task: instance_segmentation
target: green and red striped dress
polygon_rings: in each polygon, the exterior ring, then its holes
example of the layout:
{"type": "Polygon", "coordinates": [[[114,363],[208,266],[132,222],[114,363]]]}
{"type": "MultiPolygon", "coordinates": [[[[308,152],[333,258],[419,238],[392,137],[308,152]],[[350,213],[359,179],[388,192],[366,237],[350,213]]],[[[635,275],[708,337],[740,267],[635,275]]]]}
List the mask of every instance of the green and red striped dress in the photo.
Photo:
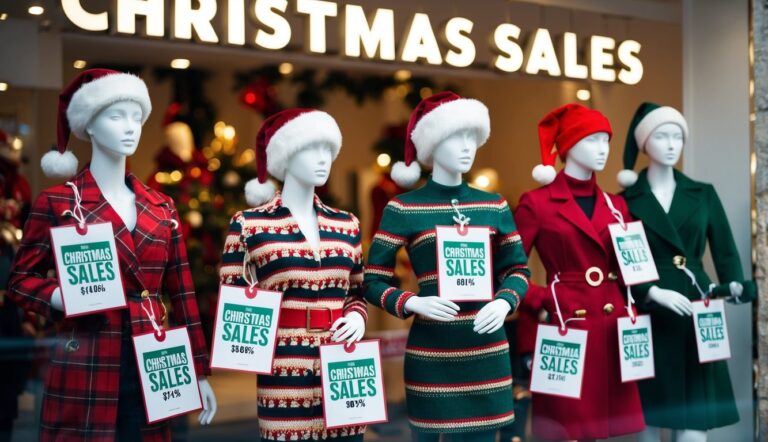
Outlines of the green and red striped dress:
{"type": "MultiPolygon", "coordinates": [[[[443,186],[430,179],[425,186],[392,199],[385,208],[379,229],[371,245],[365,275],[365,296],[368,301],[403,319],[410,315],[403,308],[407,299],[413,296],[437,296],[437,262],[435,225],[454,225],[452,199],[458,200],[458,209],[471,219],[470,226],[490,226],[495,287],[495,296],[509,302],[514,310],[527,291],[529,272],[526,256],[509,207],[504,197],[471,188],[465,182],[457,186],[443,186]],[[392,286],[397,251],[405,245],[420,288],[418,295],[392,286]]],[[[411,426],[418,433],[466,433],[492,430],[511,423],[514,419],[511,373],[508,342],[503,328],[491,334],[478,334],[473,331],[473,319],[486,302],[460,303],[461,310],[454,322],[439,322],[416,316],[410,331],[405,358],[405,377],[408,413],[411,426]]]]}

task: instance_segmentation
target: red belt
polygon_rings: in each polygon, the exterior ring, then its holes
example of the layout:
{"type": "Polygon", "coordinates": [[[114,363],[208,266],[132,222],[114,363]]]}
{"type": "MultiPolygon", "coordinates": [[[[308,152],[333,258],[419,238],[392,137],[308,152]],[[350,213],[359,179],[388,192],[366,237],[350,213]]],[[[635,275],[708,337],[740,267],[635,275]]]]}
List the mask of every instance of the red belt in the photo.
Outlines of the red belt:
{"type": "Polygon", "coordinates": [[[308,307],[304,309],[281,308],[280,313],[280,317],[278,323],[278,327],[305,329],[310,332],[315,332],[328,331],[336,320],[343,316],[343,309],[333,310],[329,308],[321,307],[308,307]]]}
{"type": "Polygon", "coordinates": [[[600,286],[606,279],[609,281],[618,281],[618,271],[606,271],[598,267],[591,267],[584,272],[559,272],[559,280],[562,282],[571,282],[573,283],[584,282],[593,287],[600,286]]]}

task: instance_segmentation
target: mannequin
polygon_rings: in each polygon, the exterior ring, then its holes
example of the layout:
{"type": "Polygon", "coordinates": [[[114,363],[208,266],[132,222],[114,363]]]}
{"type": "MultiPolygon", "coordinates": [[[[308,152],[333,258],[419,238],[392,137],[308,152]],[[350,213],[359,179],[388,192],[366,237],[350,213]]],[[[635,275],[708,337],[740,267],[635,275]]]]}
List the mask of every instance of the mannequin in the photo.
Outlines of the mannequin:
{"type": "Polygon", "coordinates": [[[190,162],[193,158],[193,154],[195,147],[193,134],[190,127],[184,122],[177,121],[169,124],[165,127],[165,132],[166,142],[171,151],[185,162],[190,162]]]}
{"type": "Polygon", "coordinates": [[[658,281],[633,287],[633,293],[638,301],[638,308],[649,312],[652,318],[656,364],[656,378],[639,383],[648,428],[639,436],[642,442],[659,442],[661,428],[675,429],[673,440],[680,442],[702,442],[707,440],[706,430],[739,421],[725,361],[699,364],[690,316],[693,310],[692,301],[702,298],[699,288],[709,296],[725,296],[734,301],[749,302],[755,295],[752,281],[741,281],[742,270],[727,220],[716,193],[711,186],[693,181],[674,168],[681,156],[688,130],[684,117],[674,108],[644,102],[638,109],[631,124],[624,153],[625,170],[619,173],[619,182],[627,188],[624,194],[633,216],[643,220],[660,276],[658,281]],[[721,285],[711,284],[700,263],[708,239],[721,285]],[[638,176],[632,170],[638,152],[645,152],[649,159],[649,167],[638,176]],[[684,266],[695,278],[699,287],[695,287],[683,269],[670,263],[674,259],[672,255],[686,257],[684,266]]]}
{"type": "Polygon", "coordinates": [[[505,333],[501,329],[505,317],[515,309],[527,291],[529,274],[526,258],[509,208],[503,197],[471,188],[461,176],[471,169],[478,148],[485,144],[491,130],[487,107],[478,101],[462,98],[451,92],[444,92],[424,99],[412,113],[408,128],[404,163],[395,163],[391,177],[401,186],[412,186],[421,176],[419,164],[432,167],[432,176],[424,186],[393,198],[385,208],[379,228],[371,245],[365,279],[367,300],[400,319],[415,315],[410,331],[405,358],[406,403],[414,441],[437,441],[443,434],[448,441],[495,441],[496,431],[514,420],[510,358],[505,333]],[[468,222],[470,228],[489,228],[495,290],[488,301],[454,302],[444,297],[450,289],[437,290],[441,276],[437,260],[438,226],[458,226],[460,235],[462,222],[468,222]],[[393,286],[397,252],[405,245],[420,289],[418,295],[393,286]]]}
{"type": "Polygon", "coordinates": [[[146,424],[131,336],[152,331],[153,326],[141,307],[148,306],[154,311],[163,312],[159,294],[162,285],[174,308],[174,322],[188,329],[204,409],[199,418],[200,424],[209,425],[216,411],[216,398],[205,376],[208,372],[207,351],[191,286],[183,239],[172,227],[178,220],[172,200],[148,188],[135,177],[126,172],[126,157],[135,153],[151,105],[145,85],[139,77],[108,70],[96,69],[82,72],[60,95],[60,108],[67,111],[59,115],[58,149],[43,156],[42,165],[47,176],[69,179],[68,183],[44,190],[35,202],[14,266],[8,293],[23,308],[59,322],[60,343],[54,348],[43,408],[41,440],[55,440],[68,437],[109,436],[129,440],[145,437],[171,440],[166,423],[146,424]],[[102,221],[112,222],[128,308],[63,319],[63,302],[57,279],[44,276],[55,267],[49,234],[50,227],[79,223],[69,215],[79,205],[85,224],[102,221]],[[66,148],[70,132],[92,143],[92,162],[73,177],[77,169],[77,159],[66,148]],[[94,365],[94,361],[115,360],[113,364],[94,365]],[[73,386],[88,385],[90,390],[71,390],[73,386]],[[117,406],[103,407],[112,401],[117,406]]]}
{"type": "MultiPolygon", "coordinates": [[[[554,440],[586,440],[603,439],[641,431],[644,424],[637,387],[634,383],[621,383],[618,347],[608,344],[618,342],[617,319],[627,316],[625,292],[618,279],[618,267],[612,247],[608,225],[617,222],[605,198],[628,220],[629,215],[622,197],[605,194],[596,183],[596,173],[604,169],[607,160],[612,129],[609,122],[600,112],[575,104],[568,104],[555,109],[538,123],[542,163],[534,169],[534,178],[545,186],[523,194],[514,215],[527,253],[535,246],[547,272],[547,287],[532,287],[521,308],[521,313],[535,317],[541,308],[549,312],[549,323],[587,331],[585,363],[580,399],[576,399],[533,393],[532,421],[534,435],[539,438],[554,440]],[[558,155],[566,163],[563,171],[556,175],[553,166],[558,155]]],[[[535,337],[537,324],[536,319],[519,323],[518,333],[527,338],[535,337]]]]}
{"type": "Polygon", "coordinates": [[[264,120],[257,136],[257,177],[246,185],[246,199],[254,208],[238,212],[233,217],[223,251],[220,283],[247,287],[251,281],[262,289],[283,292],[283,297],[277,331],[277,345],[271,375],[257,375],[259,426],[262,441],[285,440],[333,440],[341,442],[362,442],[366,426],[351,426],[329,430],[324,427],[321,388],[319,346],[331,342],[345,342],[349,347],[364,336],[368,310],[362,296],[363,265],[359,223],[355,215],[324,205],[314,192],[327,182],[332,164],[341,149],[341,133],[334,119],[325,112],[309,109],[286,109],[264,120]],[[267,178],[268,174],[284,183],[282,191],[278,193],[267,178]]]}

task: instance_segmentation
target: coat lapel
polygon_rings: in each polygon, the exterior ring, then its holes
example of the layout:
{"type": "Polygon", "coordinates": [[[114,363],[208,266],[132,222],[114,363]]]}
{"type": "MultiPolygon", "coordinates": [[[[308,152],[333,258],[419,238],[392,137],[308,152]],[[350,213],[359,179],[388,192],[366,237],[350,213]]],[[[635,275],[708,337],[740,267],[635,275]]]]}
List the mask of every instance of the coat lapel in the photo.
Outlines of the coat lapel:
{"type": "Polygon", "coordinates": [[[669,218],[678,232],[684,224],[695,214],[696,214],[704,200],[702,193],[704,187],[700,184],[690,179],[679,171],[675,170],[676,189],[669,213],[669,218]]]}
{"type": "Polygon", "coordinates": [[[161,224],[170,225],[171,220],[166,212],[159,207],[167,204],[159,195],[158,193],[153,191],[136,177],[130,173],[127,178],[128,183],[134,192],[136,197],[137,219],[136,226],[132,234],[135,254],[140,260],[146,248],[152,243],[151,239],[154,233],[153,231],[161,224]]]}
{"type": "MultiPolygon", "coordinates": [[[[685,248],[669,215],[665,212],[652,192],[648,183],[645,169],[640,174],[637,183],[625,191],[623,195],[627,202],[634,217],[642,220],[644,226],[655,232],[669,244],[682,254],[685,254],[685,248]]],[[[672,206],[674,209],[678,197],[679,187],[675,192],[672,206]]]]}
{"type": "MultiPolygon", "coordinates": [[[[550,186],[550,196],[552,200],[560,202],[560,207],[558,214],[581,231],[585,235],[594,241],[603,252],[606,252],[605,246],[601,240],[591,221],[586,216],[574,199],[562,171],[557,176],[555,180],[550,186]]],[[[596,211],[598,204],[596,200],[596,211]]]]}

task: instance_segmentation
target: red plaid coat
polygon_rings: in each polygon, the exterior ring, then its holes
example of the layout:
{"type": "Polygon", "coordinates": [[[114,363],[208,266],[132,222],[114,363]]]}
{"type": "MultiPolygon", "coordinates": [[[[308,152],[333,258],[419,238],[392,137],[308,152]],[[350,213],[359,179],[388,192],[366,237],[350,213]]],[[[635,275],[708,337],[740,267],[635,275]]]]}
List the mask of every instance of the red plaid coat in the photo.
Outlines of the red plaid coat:
{"type": "MultiPolygon", "coordinates": [[[[41,425],[41,441],[111,441],[115,439],[122,334],[125,320],[130,320],[131,333],[138,334],[153,331],[151,324],[141,308],[141,292],[148,289],[154,310],[159,317],[162,311],[158,294],[164,291],[170,299],[176,325],[186,324],[189,330],[196,369],[199,375],[209,374],[208,354],[199,316],[182,234],[172,226],[179,221],[173,200],[149,188],[132,175],[127,175],[126,181],[135,193],[138,223],[131,233],[102,195],[87,166],[72,181],[81,192],[83,213],[88,223],[110,221],[113,226],[123,280],[129,308],[68,319],[63,318],[63,313],[51,308],[50,299],[59,282],[51,273],[55,266],[49,231],[52,226],[76,224],[74,219],[64,216],[63,211],[74,209],[74,192],[63,184],[44,190],[36,199],[24,229],[24,235],[11,275],[8,294],[20,307],[59,322],[58,342],[53,352],[44,395],[41,425]],[[66,351],[65,344],[73,338],[80,346],[74,351],[66,351]]],[[[145,441],[170,441],[168,427],[163,423],[142,428],[145,441]]]]}

